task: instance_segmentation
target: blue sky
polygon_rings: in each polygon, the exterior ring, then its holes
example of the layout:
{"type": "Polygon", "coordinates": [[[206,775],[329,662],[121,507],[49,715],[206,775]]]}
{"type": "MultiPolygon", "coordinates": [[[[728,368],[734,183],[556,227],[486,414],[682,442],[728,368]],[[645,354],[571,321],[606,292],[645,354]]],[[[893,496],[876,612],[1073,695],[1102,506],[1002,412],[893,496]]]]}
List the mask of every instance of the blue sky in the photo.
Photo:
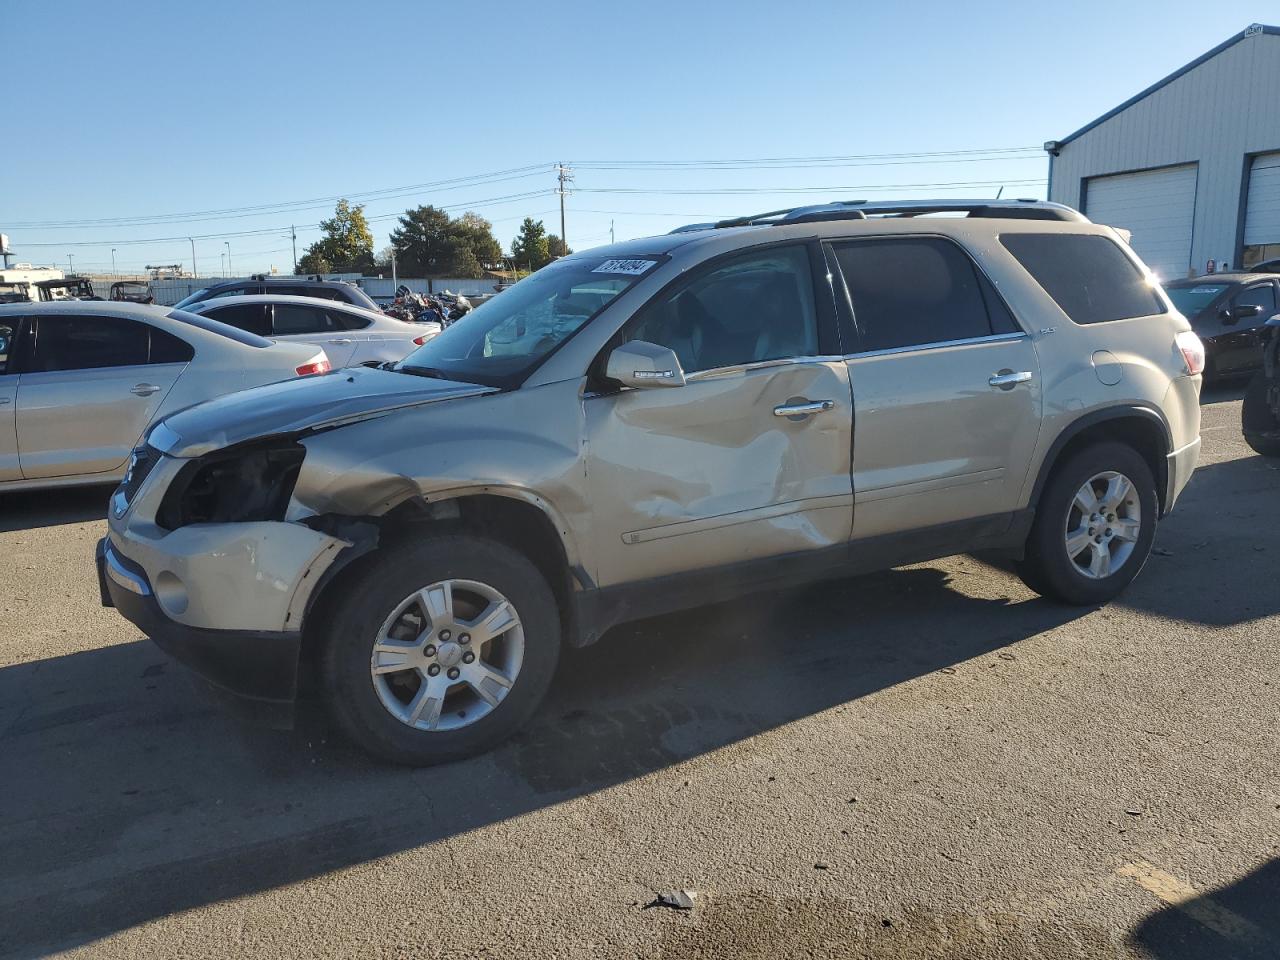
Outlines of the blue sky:
{"type": "Polygon", "coordinates": [[[235,274],[291,265],[288,226],[297,223],[300,253],[337,196],[386,191],[365,201],[380,248],[402,209],[425,202],[490,218],[505,247],[527,214],[559,233],[554,163],[576,164],[576,189],[567,199],[567,239],[576,250],[608,242],[611,221],[618,239],[663,232],[681,223],[834,198],[966,196],[1043,196],[1047,163],[1037,147],[1064,136],[1254,21],[1280,22],[1280,10],[1257,2],[912,3],[716,2],[410,3],[87,2],[62,0],[55,6],[12,0],[0,8],[6,117],[0,173],[0,226],[20,259],[108,272],[113,245],[121,272],[151,263],[190,262],[193,235],[201,274],[219,274],[228,242],[235,274]],[[682,166],[654,169],[646,161],[722,161],[804,157],[863,158],[807,165],[682,166]],[[245,209],[299,202],[289,209],[245,209]]]}

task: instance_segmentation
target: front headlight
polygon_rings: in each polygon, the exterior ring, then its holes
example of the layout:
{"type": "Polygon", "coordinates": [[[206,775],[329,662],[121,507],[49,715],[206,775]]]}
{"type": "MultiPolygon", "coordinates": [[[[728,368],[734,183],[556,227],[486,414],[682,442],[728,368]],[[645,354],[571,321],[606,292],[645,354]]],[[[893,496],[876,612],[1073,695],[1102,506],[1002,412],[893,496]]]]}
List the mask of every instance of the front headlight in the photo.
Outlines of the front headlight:
{"type": "Polygon", "coordinates": [[[162,528],[173,529],[195,523],[277,521],[284,518],[305,453],[305,448],[293,441],[276,441],[215,452],[196,459],[182,468],[166,492],[157,515],[157,522],[162,528]]]}

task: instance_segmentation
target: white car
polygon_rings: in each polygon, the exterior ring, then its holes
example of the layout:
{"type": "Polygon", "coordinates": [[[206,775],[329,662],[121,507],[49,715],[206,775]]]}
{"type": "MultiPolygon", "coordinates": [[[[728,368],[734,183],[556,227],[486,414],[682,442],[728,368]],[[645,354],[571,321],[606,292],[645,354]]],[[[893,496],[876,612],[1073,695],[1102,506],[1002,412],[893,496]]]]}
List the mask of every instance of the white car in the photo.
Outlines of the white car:
{"type": "Polygon", "coordinates": [[[235,391],[305,375],[326,372],[331,368],[325,352],[312,344],[276,343],[203,317],[166,307],[100,301],[0,304],[0,490],[113,482],[125,475],[130,454],[150,424],[168,414],[235,391]]]}
{"type": "Polygon", "coordinates": [[[369,362],[399,361],[442,331],[439,323],[410,323],[355,305],[309,297],[264,294],[215,298],[192,305],[187,309],[249,332],[284,342],[306,342],[324,349],[335,368],[360,365],[369,362]]]}

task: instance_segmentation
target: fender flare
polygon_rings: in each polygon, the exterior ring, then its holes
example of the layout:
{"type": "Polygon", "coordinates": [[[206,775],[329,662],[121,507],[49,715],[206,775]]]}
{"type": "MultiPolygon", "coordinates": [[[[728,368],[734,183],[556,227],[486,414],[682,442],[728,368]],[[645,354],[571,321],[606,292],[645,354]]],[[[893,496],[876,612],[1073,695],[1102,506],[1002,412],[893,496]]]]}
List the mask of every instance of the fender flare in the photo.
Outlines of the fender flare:
{"type": "MultiPolygon", "coordinates": [[[[1138,419],[1158,426],[1163,440],[1162,456],[1167,456],[1173,449],[1172,431],[1162,411],[1150,404],[1136,402],[1103,408],[1086,413],[1072,421],[1060,432],[1042,460],[1029,500],[1029,505],[1035,507],[1062,452],[1068,444],[1086,430],[1099,424],[1120,419],[1138,419]]],[[[1158,488],[1167,484],[1167,465],[1159,465],[1156,478],[1162,510],[1168,491],[1158,488]]]]}

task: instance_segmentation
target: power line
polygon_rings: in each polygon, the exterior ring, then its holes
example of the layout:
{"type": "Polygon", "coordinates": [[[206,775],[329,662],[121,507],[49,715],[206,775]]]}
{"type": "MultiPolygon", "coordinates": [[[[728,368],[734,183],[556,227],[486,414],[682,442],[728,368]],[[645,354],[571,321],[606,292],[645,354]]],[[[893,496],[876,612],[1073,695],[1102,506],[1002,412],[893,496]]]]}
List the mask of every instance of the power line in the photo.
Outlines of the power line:
{"type": "Polygon", "coordinates": [[[1036,185],[1045,183],[1044,178],[1017,180],[959,181],[919,183],[871,184],[810,187],[745,187],[723,188],[665,188],[580,187],[577,192],[586,193],[656,195],[685,195],[694,196],[727,195],[830,193],[852,191],[911,190],[929,188],[946,189],[1036,185]]]}

